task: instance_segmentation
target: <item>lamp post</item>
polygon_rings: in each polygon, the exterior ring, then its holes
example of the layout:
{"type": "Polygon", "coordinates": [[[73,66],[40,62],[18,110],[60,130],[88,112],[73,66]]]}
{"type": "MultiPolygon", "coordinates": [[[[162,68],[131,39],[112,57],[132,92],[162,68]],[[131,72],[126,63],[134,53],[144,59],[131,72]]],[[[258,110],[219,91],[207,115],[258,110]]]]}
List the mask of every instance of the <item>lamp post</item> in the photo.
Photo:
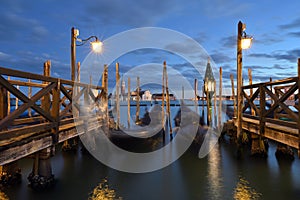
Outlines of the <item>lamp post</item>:
{"type": "Polygon", "coordinates": [[[91,36],[86,39],[82,39],[78,38],[79,34],[79,30],[72,27],[71,32],[71,80],[74,81],[75,81],[75,74],[76,56],[76,46],[81,46],[93,39],[95,40],[91,42],[90,42],[92,49],[95,53],[99,53],[102,51],[102,47],[103,43],[96,37],[98,36],[91,36]]]}
{"type": "Polygon", "coordinates": [[[237,137],[238,139],[241,135],[242,131],[242,109],[243,101],[242,82],[242,50],[250,48],[252,43],[252,37],[247,35],[245,31],[246,29],[246,24],[245,24],[240,21],[238,23],[237,43],[237,103],[238,101],[237,110],[237,122],[238,120],[237,129],[237,137]]]}
{"type": "Polygon", "coordinates": [[[204,91],[206,95],[207,101],[207,125],[209,126],[211,122],[211,99],[215,91],[214,92],[215,84],[215,80],[210,63],[210,61],[208,58],[204,80],[204,91]]]}

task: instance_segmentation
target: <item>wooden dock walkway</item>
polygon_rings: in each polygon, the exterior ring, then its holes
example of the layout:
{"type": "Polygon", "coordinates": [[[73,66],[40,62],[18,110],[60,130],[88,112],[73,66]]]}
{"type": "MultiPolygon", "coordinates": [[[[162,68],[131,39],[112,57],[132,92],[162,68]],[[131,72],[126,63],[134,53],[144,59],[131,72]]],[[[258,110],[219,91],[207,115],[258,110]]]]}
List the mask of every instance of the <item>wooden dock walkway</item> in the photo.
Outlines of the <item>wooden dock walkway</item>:
{"type": "Polygon", "coordinates": [[[52,147],[59,143],[82,134],[87,131],[98,128],[97,126],[89,126],[84,129],[76,129],[76,127],[84,126],[85,123],[100,124],[92,122],[98,122],[99,118],[87,118],[80,113],[79,101],[85,101],[96,100],[105,92],[102,87],[50,77],[50,69],[50,62],[46,62],[44,66],[46,70],[43,75],[24,72],[0,67],[0,166],[7,164],[29,155],[47,148],[52,147]],[[9,100],[11,96],[15,96],[21,102],[19,106],[11,111],[9,104],[9,100]],[[32,96],[26,93],[31,90],[35,91],[32,96]],[[74,93],[74,85],[76,85],[76,90],[74,93]],[[24,112],[28,113],[24,118],[24,112]],[[93,94],[99,94],[98,97],[93,94]],[[76,117],[73,113],[77,113],[76,117]]]}
{"type": "Polygon", "coordinates": [[[300,94],[299,90],[300,86],[300,59],[298,59],[298,77],[293,77],[281,80],[267,82],[244,86],[242,87],[243,99],[242,114],[242,118],[239,119],[235,117],[229,122],[238,128],[239,120],[241,120],[240,124],[242,124],[242,130],[246,131],[258,136],[260,140],[266,138],[295,149],[298,150],[298,155],[300,158],[300,103],[299,105],[300,94]],[[253,101],[259,102],[258,104],[253,101]],[[269,104],[266,102],[272,102],[269,104]]]}

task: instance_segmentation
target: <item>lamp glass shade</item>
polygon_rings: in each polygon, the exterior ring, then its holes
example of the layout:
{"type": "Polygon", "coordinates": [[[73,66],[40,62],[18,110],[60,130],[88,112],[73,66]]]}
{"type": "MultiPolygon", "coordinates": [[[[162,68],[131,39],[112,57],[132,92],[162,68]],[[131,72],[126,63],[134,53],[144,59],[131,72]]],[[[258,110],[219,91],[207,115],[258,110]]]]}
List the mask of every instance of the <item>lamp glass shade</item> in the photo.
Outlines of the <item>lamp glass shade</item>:
{"type": "Polygon", "coordinates": [[[243,49],[249,49],[251,46],[252,42],[252,38],[250,37],[244,37],[246,38],[242,38],[241,43],[242,50],[243,49]]]}
{"type": "Polygon", "coordinates": [[[102,51],[103,43],[101,41],[97,40],[93,42],[91,42],[92,50],[96,53],[101,53],[102,51]]]}

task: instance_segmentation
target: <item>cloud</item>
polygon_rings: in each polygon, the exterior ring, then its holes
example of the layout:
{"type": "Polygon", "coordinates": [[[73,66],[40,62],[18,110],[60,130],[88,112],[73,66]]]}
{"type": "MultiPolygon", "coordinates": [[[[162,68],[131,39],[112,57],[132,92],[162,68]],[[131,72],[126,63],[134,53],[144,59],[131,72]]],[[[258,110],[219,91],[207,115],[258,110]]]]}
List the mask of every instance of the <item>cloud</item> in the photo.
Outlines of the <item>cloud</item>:
{"type": "Polygon", "coordinates": [[[169,0],[162,1],[158,0],[146,1],[137,1],[131,0],[127,1],[109,0],[104,0],[99,3],[95,4],[95,1],[89,0],[85,2],[87,5],[86,10],[93,20],[99,20],[106,24],[115,25],[115,24],[120,25],[120,24],[130,26],[150,26],[155,24],[157,20],[159,20],[170,13],[175,11],[180,8],[177,3],[173,1],[169,0]]]}
{"type": "Polygon", "coordinates": [[[228,48],[233,49],[231,48],[236,48],[237,40],[236,36],[234,35],[235,36],[230,36],[222,38],[221,41],[222,46],[228,48]]]}
{"type": "Polygon", "coordinates": [[[256,36],[253,39],[253,43],[262,44],[268,45],[281,42],[284,41],[283,37],[279,35],[276,33],[271,33],[273,34],[268,33],[266,34],[264,34],[256,36]]]}
{"type": "Polygon", "coordinates": [[[20,15],[14,14],[15,13],[0,12],[1,23],[0,26],[0,37],[2,41],[7,41],[19,39],[32,43],[36,42],[43,41],[46,36],[47,36],[48,32],[46,28],[40,25],[38,21],[34,19],[24,17],[20,15]]]}
{"type": "Polygon", "coordinates": [[[286,29],[299,28],[300,26],[300,18],[298,18],[296,19],[291,22],[286,24],[280,25],[279,26],[280,29],[286,29]]]}
{"type": "Polygon", "coordinates": [[[278,60],[285,60],[293,63],[296,62],[297,62],[297,58],[300,57],[300,50],[298,49],[292,49],[294,50],[284,51],[275,51],[269,54],[265,53],[253,53],[248,55],[249,57],[264,58],[270,58],[278,60]]]}
{"type": "Polygon", "coordinates": [[[298,37],[300,37],[300,32],[292,32],[288,33],[289,36],[298,37]]]}
{"type": "Polygon", "coordinates": [[[235,58],[232,58],[228,56],[223,53],[219,52],[217,52],[215,53],[210,55],[215,63],[219,64],[223,63],[227,63],[235,60],[235,58]]]}
{"type": "Polygon", "coordinates": [[[170,52],[175,52],[187,54],[193,54],[195,53],[195,49],[196,49],[199,47],[194,45],[197,45],[193,42],[188,40],[186,42],[174,43],[166,45],[165,49],[172,51],[170,52]]]}

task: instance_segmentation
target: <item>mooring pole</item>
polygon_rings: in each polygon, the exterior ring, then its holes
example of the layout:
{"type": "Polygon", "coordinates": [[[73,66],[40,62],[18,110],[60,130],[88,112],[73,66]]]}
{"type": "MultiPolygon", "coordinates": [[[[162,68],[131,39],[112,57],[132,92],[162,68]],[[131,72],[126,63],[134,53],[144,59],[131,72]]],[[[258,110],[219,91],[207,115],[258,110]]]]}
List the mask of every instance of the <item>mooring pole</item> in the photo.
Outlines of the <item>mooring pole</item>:
{"type": "MultiPolygon", "coordinates": [[[[251,68],[248,68],[248,73],[249,81],[249,85],[252,85],[252,72],[251,68]]],[[[250,88],[250,98],[252,98],[253,94],[253,88],[250,88]]],[[[251,115],[255,116],[253,115],[255,115],[254,110],[255,109],[251,108],[251,115]]]]}
{"type": "Polygon", "coordinates": [[[218,128],[221,133],[222,117],[222,67],[220,67],[219,72],[219,78],[220,76],[219,81],[219,100],[218,115],[218,128]]]}
{"type": "Polygon", "coordinates": [[[166,61],[164,61],[165,77],[166,75],[165,79],[166,83],[166,97],[167,105],[168,121],[169,127],[170,139],[172,139],[173,138],[172,129],[171,117],[170,106],[170,97],[168,85],[168,76],[167,72],[166,61]]]}
{"type": "Polygon", "coordinates": [[[119,64],[117,61],[116,66],[116,108],[117,116],[116,125],[115,129],[118,130],[120,125],[120,95],[119,97],[120,93],[120,86],[119,88],[120,81],[119,68],[119,64]]]}
{"type": "Polygon", "coordinates": [[[136,123],[138,123],[140,119],[139,120],[140,108],[140,79],[141,78],[137,77],[137,89],[136,93],[137,91],[137,95],[136,110],[136,123]]]}
{"type": "Polygon", "coordinates": [[[237,117],[236,98],[234,87],[234,79],[233,74],[230,74],[231,83],[232,93],[233,104],[234,110],[233,117],[237,117]]]}
{"type": "Polygon", "coordinates": [[[241,44],[243,27],[243,24],[240,20],[238,24],[237,41],[237,121],[238,119],[237,128],[237,137],[238,139],[241,135],[242,131],[242,110],[243,102],[242,83],[242,48],[241,44]]]}
{"type": "MultiPolygon", "coordinates": [[[[300,112],[298,112],[298,122],[297,121],[298,125],[298,156],[300,159],[300,112]]],[[[298,80],[297,78],[298,84],[298,102],[300,99],[300,58],[298,58],[298,80]]],[[[300,103],[298,103],[298,111],[300,110],[300,103]]]]}
{"type": "Polygon", "coordinates": [[[127,101],[127,116],[128,130],[130,127],[130,120],[131,118],[130,113],[131,101],[130,103],[131,98],[130,91],[130,77],[128,77],[128,86],[127,101]]]}

